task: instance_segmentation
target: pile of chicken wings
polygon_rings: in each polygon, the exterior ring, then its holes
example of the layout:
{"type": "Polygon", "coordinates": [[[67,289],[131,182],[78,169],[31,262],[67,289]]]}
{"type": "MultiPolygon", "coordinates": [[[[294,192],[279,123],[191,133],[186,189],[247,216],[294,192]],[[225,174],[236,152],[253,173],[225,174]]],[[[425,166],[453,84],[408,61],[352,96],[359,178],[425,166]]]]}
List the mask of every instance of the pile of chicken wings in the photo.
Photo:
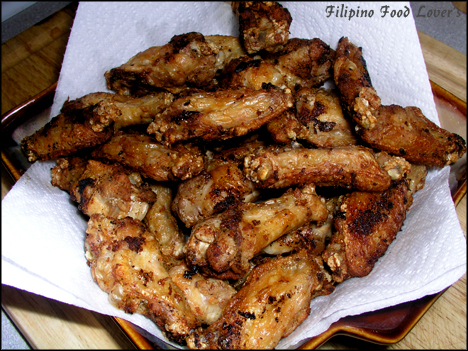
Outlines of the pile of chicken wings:
{"type": "Polygon", "coordinates": [[[233,15],[239,20],[239,36],[205,35],[193,32],[174,36],[166,45],[146,49],[104,75],[108,89],[115,93],[97,92],[64,103],[60,113],[36,133],[23,139],[21,145],[30,162],[56,159],[56,165],[51,171],[53,185],[67,192],[89,220],[86,232],[85,253],[93,278],[114,306],[128,313],[140,313],[153,320],[169,339],[196,349],[244,349],[273,348],[308,317],[311,298],[333,293],[336,285],[348,279],[367,275],[401,229],[414,194],[424,186],[428,166],[441,168],[456,162],[466,151],[466,141],[429,121],[417,107],[383,106],[369,76],[362,50],[343,36],[335,50],[319,39],[288,38],[292,19],[288,10],[276,2],[232,2],[233,15]],[[334,82],[335,89],[322,88],[327,79],[334,82]]]}

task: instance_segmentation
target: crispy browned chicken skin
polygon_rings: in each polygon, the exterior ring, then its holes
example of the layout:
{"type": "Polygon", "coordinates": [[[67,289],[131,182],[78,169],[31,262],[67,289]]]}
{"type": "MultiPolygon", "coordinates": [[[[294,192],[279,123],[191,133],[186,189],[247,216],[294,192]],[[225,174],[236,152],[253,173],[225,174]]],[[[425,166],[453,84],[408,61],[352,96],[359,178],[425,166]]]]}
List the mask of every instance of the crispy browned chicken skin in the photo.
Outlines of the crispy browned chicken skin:
{"type": "Polygon", "coordinates": [[[326,206],[329,212],[327,220],[324,223],[310,222],[302,226],[295,230],[290,231],[262,249],[262,253],[265,253],[269,255],[278,255],[305,248],[314,255],[321,255],[327,245],[332,234],[335,208],[339,197],[332,197],[326,201],[326,206]]]}
{"type": "Polygon", "coordinates": [[[286,233],[299,227],[311,221],[322,222],[328,218],[328,212],[324,202],[315,192],[315,187],[310,184],[301,188],[289,189],[282,196],[259,203],[241,203],[237,207],[206,219],[193,227],[190,237],[185,247],[186,260],[189,264],[210,268],[216,276],[216,272],[221,273],[231,271],[239,278],[249,270],[249,261],[266,246],[286,233]]]}
{"type": "Polygon", "coordinates": [[[139,98],[135,98],[107,93],[100,92],[88,94],[80,98],[65,102],[59,114],[33,135],[26,137],[22,140],[22,146],[30,162],[37,160],[50,160],[71,155],[82,149],[95,146],[101,144],[110,138],[114,129],[139,124],[149,124],[157,113],[162,112],[173,100],[172,94],[166,92],[154,93],[139,98]]]}
{"type": "Polygon", "coordinates": [[[76,167],[75,173],[76,177],[69,187],[69,192],[72,200],[78,203],[78,207],[82,212],[88,216],[95,214],[102,214],[114,218],[121,218],[130,217],[142,220],[145,216],[151,205],[156,199],[156,195],[152,192],[147,183],[142,180],[141,176],[137,173],[126,170],[125,168],[118,164],[110,165],[94,160],[87,161],[83,169],[83,164],[76,162],[77,158],[73,158],[72,160],[60,159],[57,164],[52,170],[52,184],[64,189],[68,178],[62,176],[64,168],[69,175],[73,174],[72,167],[76,167]]]}
{"type": "Polygon", "coordinates": [[[122,95],[133,95],[142,89],[164,89],[176,94],[189,87],[205,87],[211,84],[218,70],[222,69],[229,60],[244,54],[237,38],[225,36],[206,37],[196,32],[191,32],[172,37],[169,43],[162,46],[152,47],[137,54],[124,64],[105,73],[107,88],[113,90],[122,95]]]}
{"type": "Polygon", "coordinates": [[[279,53],[252,56],[243,56],[233,60],[224,68],[220,81],[220,85],[224,87],[246,86],[255,89],[259,89],[263,83],[270,83],[277,86],[289,88],[291,91],[296,92],[302,88],[316,88],[322,86],[326,80],[332,77],[332,68],[334,55],[334,51],[324,42],[317,38],[309,40],[304,39],[292,38],[279,53]]]}
{"type": "Polygon", "coordinates": [[[81,178],[81,176],[85,170],[88,162],[85,158],[79,157],[64,157],[56,160],[56,165],[51,170],[51,184],[71,194],[72,190],[75,185],[81,178]]]}
{"type": "Polygon", "coordinates": [[[188,348],[207,349],[270,349],[275,347],[281,339],[289,335],[310,313],[310,302],[313,296],[317,294],[323,289],[326,273],[320,265],[321,261],[308,253],[305,249],[286,257],[278,257],[256,267],[252,270],[242,288],[231,299],[223,311],[222,316],[205,330],[194,330],[187,339],[188,348]]]}
{"type": "Polygon", "coordinates": [[[130,133],[126,133],[119,131],[107,142],[101,145],[94,150],[91,155],[95,158],[109,160],[113,162],[118,162],[129,168],[134,170],[140,173],[144,176],[157,181],[164,181],[183,180],[188,179],[200,173],[204,168],[204,160],[200,151],[196,146],[178,144],[171,149],[155,141],[151,136],[144,134],[130,133]]]}
{"type": "Polygon", "coordinates": [[[253,183],[245,177],[237,162],[230,161],[215,165],[203,171],[195,177],[180,183],[178,187],[177,193],[172,205],[172,209],[178,216],[180,220],[184,223],[186,227],[191,227],[200,221],[214,214],[227,210],[236,206],[238,202],[253,202],[258,198],[259,193],[255,188],[253,183]]]}
{"type": "Polygon", "coordinates": [[[231,3],[233,11],[239,21],[239,36],[241,43],[248,54],[252,54],[262,50],[270,52],[275,52],[281,49],[288,42],[289,36],[289,29],[292,19],[289,11],[280,4],[272,1],[235,1],[231,3]]]}
{"type": "Polygon", "coordinates": [[[149,184],[150,189],[154,192],[156,198],[143,219],[143,223],[147,226],[148,231],[150,231],[159,242],[160,250],[163,257],[165,266],[169,268],[180,263],[184,256],[183,251],[185,243],[185,237],[179,227],[176,219],[171,212],[171,204],[173,200],[173,189],[163,183],[149,184]]]}
{"type": "Polygon", "coordinates": [[[317,88],[323,85],[326,80],[332,77],[333,68],[332,67],[335,53],[333,49],[319,38],[309,39],[291,38],[282,51],[274,54],[264,56],[264,60],[269,63],[274,64],[274,67],[282,74],[286,84],[294,93],[301,88],[317,88]]]}
{"type": "Polygon", "coordinates": [[[75,110],[70,113],[61,113],[57,116],[53,118],[43,127],[33,134],[22,139],[21,146],[28,159],[29,162],[51,160],[72,155],[82,149],[93,147],[103,143],[109,139],[113,133],[113,128],[108,124],[101,128],[100,122],[95,120],[97,106],[94,105],[80,110],[75,110]],[[98,131],[94,131],[97,127],[98,131]]]}
{"type": "Polygon", "coordinates": [[[382,106],[380,99],[372,85],[366,65],[366,61],[362,55],[362,49],[349,42],[348,38],[343,37],[339,40],[334,67],[334,79],[341,95],[342,102],[350,116],[356,121],[357,125],[356,129],[361,138],[374,148],[388,152],[394,155],[405,157],[409,162],[439,168],[455,163],[466,151],[466,142],[458,135],[441,128],[425,117],[420,109],[412,106],[404,108],[397,105],[382,106]]]}
{"type": "Polygon", "coordinates": [[[377,261],[386,251],[388,247],[396,237],[402,226],[409,208],[413,201],[413,194],[424,186],[426,171],[426,167],[417,165],[407,176],[409,177],[396,181],[392,181],[391,187],[383,192],[368,192],[356,191],[343,196],[335,213],[334,226],[336,231],[332,236],[331,240],[322,256],[324,260],[333,272],[333,280],[338,283],[353,277],[362,277],[369,274],[377,261]]]}
{"type": "Polygon", "coordinates": [[[67,101],[62,108],[62,112],[66,113],[85,108],[94,105],[98,105],[101,111],[101,115],[109,119],[100,121],[102,125],[113,124],[114,129],[118,129],[134,125],[148,124],[154,120],[155,115],[161,112],[170,105],[174,98],[172,94],[168,92],[155,92],[139,97],[126,96],[103,92],[91,93],[72,101],[67,101]],[[116,112],[112,114],[108,113],[106,115],[104,112],[112,109],[116,112]]]}
{"type": "Polygon", "coordinates": [[[147,86],[165,89],[174,93],[178,93],[189,84],[200,86],[208,85],[214,77],[217,71],[216,58],[218,50],[216,46],[207,42],[201,33],[192,32],[172,37],[169,43],[162,46],[152,47],[137,54],[124,64],[105,73],[108,88],[122,95],[129,95],[140,86],[147,86]]]}
{"type": "Polygon", "coordinates": [[[199,138],[206,141],[221,140],[244,135],[255,130],[293,106],[293,98],[290,91],[281,89],[272,85],[265,85],[261,90],[255,90],[243,87],[235,89],[222,89],[211,92],[200,92],[178,98],[148,126],[147,132],[154,135],[157,140],[167,146],[177,142],[199,138]]]}
{"type": "Polygon", "coordinates": [[[339,99],[335,91],[326,89],[318,89],[304,88],[295,93],[295,113],[289,109],[282,115],[269,122],[266,126],[276,142],[288,144],[292,141],[304,142],[304,143],[318,147],[330,147],[350,145],[356,145],[359,141],[352,125],[343,114],[339,99]]]}
{"type": "Polygon", "coordinates": [[[182,263],[174,267],[169,270],[169,274],[174,282],[184,293],[188,304],[192,312],[201,324],[209,325],[218,319],[221,315],[222,311],[236,291],[228,282],[218,279],[206,277],[201,274],[190,269],[185,263],[182,263]]]}
{"type": "Polygon", "coordinates": [[[279,188],[309,183],[313,183],[319,186],[330,186],[361,189],[367,191],[382,191],[389,187],[391,178],[378,164],[371,149],[359,145],[341,146],[343,147],[313,149],[303,148],[285,148],[284,150],[274,151],[267,149],[260,150],[251,156],[246,157],[244,163],[244,171],[249,179],[255,182],[257,187],[266,188],[279,188]]]}
{"type": "Polygon", "coordinates": [[[269,83],[279,87],[286,87],[286,80],[282,73],[277,69],[273,63],[269,63],[265,61],[259,56],[252,57],[248,56],[244,56],[231,61],[224,69],[220,81],[220,86],[225,88],[232,87],[247,87],[253,89],[261,89],[264,83],[269,83]]]}
{"type": "Polygon", "coordinates": [[[169,338],[182,343],[190,330],[199,325],[189,307],[184,294],[172,280],[163,265],[158,242],[152,234],[148,232],[142,222],[128,217],[119,220],[101,215],[92,215],[88,223],[85,245],[86,257],[90,266],[93,278],[104,292],[109,293],[109,300],[111,304],[128,313],[140,313],[150,318],[169,338]]]}

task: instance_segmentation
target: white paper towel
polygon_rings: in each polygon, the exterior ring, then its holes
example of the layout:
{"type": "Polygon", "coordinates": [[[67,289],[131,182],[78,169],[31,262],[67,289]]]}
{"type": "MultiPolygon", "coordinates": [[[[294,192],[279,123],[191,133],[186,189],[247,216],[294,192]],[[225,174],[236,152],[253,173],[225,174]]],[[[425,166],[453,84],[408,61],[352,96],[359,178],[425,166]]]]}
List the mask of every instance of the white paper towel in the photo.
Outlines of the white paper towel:
{"type": "MultiPolygon", "coordinates": [[[[358,314],[417,299],[440,291],[457,281],[466,271],[466,242],[455,212],[448,185],[449,167],[440,170],[430,169],[425,188],[416,194],[413,204],[401,232],[367,277],[349,279],[338,286],[333,294],[312,300],[310,317],[289,336],[280,342],[277,348],[292,348],[305,339],[322,333],[334,322],[345,316],[358,314]]],[[[24,175],[2,201],[2,283],[97,312],[127,319],[159,338],[163,338],[161,333],[153,323],[141,315],[128,315],[108,304],[107,296],[93,281],[84,256],[84,243],[86,220],[66,193],[50,185],[50,171],[55,162],[36,162],[24,175]]],[[[165,45],[173,35],[194,31],[207,35],[219,34],[238,35],[238,25],[228,2],[84,2],[79,4],[65,55],[50,117],[57,115],[65,100],[78,98],[90,92],[107,91],[103,72],[122,64],[135,54],[152,46],[165,45]]],[[[404,16],[405,11],[412,11],[408,2],[386,3],[353,2],[349,3],[284,2],[293,18],[289,37],[310,38],[318,37],[335,49],[340,37],[348,36],[351,42],[362,47],[372,81],[384,104],[398,104],[404,106],[418,106],[428,118],[439,124],[426,69],[412,15],[404,16]],[[373,17],[349,17],[352,11],[373,10],[373,17]],[[328,17],[327,6],[334,6],[334,12],[328,17]],[[383,17],[382,6],[388,6],[388,13],[383,17]]],[[[17,138],[24,136],[24,130],[16,133],[17,138]]]]}

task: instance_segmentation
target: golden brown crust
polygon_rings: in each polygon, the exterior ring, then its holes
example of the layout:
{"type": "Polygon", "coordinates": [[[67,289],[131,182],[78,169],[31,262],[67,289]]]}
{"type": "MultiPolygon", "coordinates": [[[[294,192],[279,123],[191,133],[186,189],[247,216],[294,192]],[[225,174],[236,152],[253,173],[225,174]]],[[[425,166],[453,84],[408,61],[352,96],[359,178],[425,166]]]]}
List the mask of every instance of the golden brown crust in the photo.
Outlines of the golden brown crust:
{"type": "Polygon", "coordinates": [[[341,38],[338,44],[334,66],[334,79],[341,95],[342,102],[348,113],[357,123],[356,131],[364,141],[374,148],[405,158],[412,163],[441,168],[454,163],[466,153],[466,141],[458,135],[441,128],[425,117],[420,109],[412,106],[403,108],[397,105],[383,106],[377,93],[373,87],[367,70],[366,63],[362,55],[362,49],[357,47],[346,38],[341,38]]]}
{"type": "Polygon", "coordinates": [[[252,54],[264,50],[270,52],[275,52],[279,50],[288,42],[289,36],[289,28],[292,21],[292,18],[288,10],[278,3],[271,1],[235,1],[231,3],[233,11],[239,21],[239,37],[242,44],[248,54],[252,54]]]}
{"type": "Polygon", "coordinates": [[[286,87],[285,80],[283,74],[276,68],[274,64],[266,62],[257,56],[253,58],[249,56],[245,56],[231,61],[223,70],[222,77],[219,84],[223,87],[246,87],[257,90],[262,88],[263,83],[268,83],[280,87],[286,87]]]}
{"type": "Polygon", "coordinates": [[[271,133],[274,140],[279,143],[288,144],[292,141],[304,142],[315,147],[332,147],[358,144],[358,138],[351,124],[343,114],[339,98],[333,90],[304,88],[295,93],[295,114],[290,109],[267,124],[268,131],[271,133]]]}
{"type": "Polygon", "coordinates": [[[255,89],[259,89],[263,83],[270,83],[277,86],[289,88],[292,92],[296,92],[302,88],[316,88],[322,86],[326,80],[332,77],[332,68],[334,56],[334,51],[324,42],[318,38],[312,39],[304,39],[292,38],[279,52],[272,54],[267,54],[252,56],[243,56],[231,61],[224,69],[220,81],[220,85],[224,87],[241,86],[249,87],[255,89]]]}
{"type": "Polygon", "coordinates": [[[200,173],[204,167],[204,162],[203,157],[198,148],[187,145],[178,145],[170,149],[157,142],[148,135],[141,134],[117,132],[108,142],[95,149],[92,153],[92,157],[118,162],[129,168],[134,170],[140,173],[144,176],[159,181],[164,181],[183,180],[188,179],[200,173]]]}
{"type": "Polygon", "coordinates": [[[314,185],[307,185],[302,188],[290,189],[278,198],[268,200],[262,203],[242,203],[232,209],[211,217],[204,221],[200,222],[192,228],[192,232],[185,248],[187,262],[191,265],[206,266],[220,273],[230,270],[242,275],[249,269],[249,261],[265,247],[284,234],[301,226],[311,221],[322,222],[328,218],[328,211],[322,199],[316,195],[314,185]]]}
{"type": "Polygon", "coordinates": [[[216,64],[218,49],[212,42],[207,42],[201,33],[191,32],[174,36],[166,45],[158,47],[152,47],[135,55],[128,62],[105,73],[107,88],[113,90],[122,95],[131,95],[141,87],[158,88],[165,89],[176,94],[188,86],[202,87],[209,84],[214,77],[218,68],[216,64]]]}
{"type": "Polygon", "coordinates": [[[358,132],[364,140],[372,147],[403,157],[412,163],[441,168],[454,163],[466,153],[466,141],[460,136],[450,132],[440,127],[425,117],[419,108],[415,107],[409,107],[403,108],[397,105],[391,105],[387,106],[380,106],[374,129],[359,129],[358,132]]]}
{"type": "Polygon", "coordinates": [[[167,271],[161,264],[162,260],[157,240],[147,231],[141,221],[129,218],[125,218],[118,220],[99,215],[93,215],[88,223],[85,245],[86,255],[94,279],[99,285],[101,289],[109,293],[109,299],[112,304],[128,313],[141,313],[153,320],[168,337],[178,342],[183,342],[191,329],[199,325],[189,307],[183,293],[171,279],[167,271]]]}
{"type": "Polygon", "coordinates": [[[154,120],[155,115],[163,111],[172,101],[174,97],[170,92],[153,92],[143,96],[137,97],[118,95],[110,93],[99,92],[97,93],[91,93],[72,101],[67,101],[62,108],[62,113],[67,113],[94,105],[99,105],[99,109],[95,111],[101,113],[96,117],[105,118],[109,118],[109,121],[101,120],[101,124],[107,122],[108,124],[112,122],[115,129],[135,125],[148,124],[154,120]],[[115,113],[109,113],[112,109],[115,113]]]}
{"type": "Polygon", "coordinates": [[[183,259],[183,250],[185,243],[185,237],[179,227],[176,219],[171,212],[171,204],[173,200],[173,190],[168,186],[162,183],[149,184],[150,189],[154,192],[156,198],[143,219],[143,223],[147,226],[149,232],[151,232],[159,242],[161,253],[164,258],[164,263],[166,267],[171,267],[177,264],[183,259]]]}
{"type": "Polygon", "coordinates": [[[192,271],[184,262],[170,269],[169,274],[174,282],[184,293],[190,308],[192,312],[200,323],[205,325],[209,325],[217,320],[221,316],[222,311],[236,291],[228,282],[218,279],[205,277],[201,273],[192,271]]]}
{"type": "Polygon", "coordinates": [[[309,39],[291,38],[283,50],[273,55],[269,55],[265,56],[265,61],[274,64],[276,69],[280,71],[284,78],[287,86],[293,91],[297,91],[301,88],[316,88],[322,86],[326,80],[332,77],[333,68],[332,68],[335,55],[335,51],[327,44],[318,38],[309,39]]]}
{"type": "Polygon", "coordinates": [[[267,150],[262,150],[251,156],[246,157],[244,163],[244,171],[249,179],[255,182],[258,187],[265,188],[279,188],[302,184],[313,183],[318,186],[330,186],[361,189],[367,191],[382,191],[388,188],[390,184],[390,177],[378,164],[371,149],[359,145],[343,146],[344,147],[314,149],[296,148],[278,152],[267,150]]]}
{"type": "Polygon", "coordinates": [[[89,115],[93,115],[93,106],[71,114],[66,114],[62,113],[55,117],[43,127],[33,134],[24,138],[21,142],[21,146],[28,159],[29,162],[51,160],[72,155],[82,149],[93,147],[103,143],[109,139],[112,135],[113,129],[108,126],[104,127],[98,131],[93,130],[93,125],[90,121],[89,115]]]}
{"type": "Polygon", "coordinates": [[[342,37],[339,41],[335,54],[334,69],[334,80],[336,85],[339,90],[342,102],[350,115],[358,121],[356,122],[363,124],[362,119],[365,118],[354,112],[355,99],[359,96],[361,91],[368,91],[367,95],[372,96],[372,99],[368,99],[370,103],[370,108],[377,108],[380,104],[380,100],[372,85],[371,79],[368,73],[366,62],[362,55],[362,48],[358,48],[354,44],[350,43],[347,37],[342,37]]]}
{"type": "Polygon", "coordinates": [[[86,159],[79,157],[66,157],[57,159],[57,164],[51,170],[51,184],[71,194],[71,192],[76,182],[80,180],[81,176],[86,169],[87,161],[86,159]]]}
{"type": "Polygon", "coordinates": [[[390,188],[383,192],[353,192],[343,197],[335,214],[334,224],[336,232],[332,237],[330,243],[322,256],[324,260],[333,272],[333,277],[336,282],[341,282],[352,277],[362,277],[368,275],[373,268],[376,262],[386,251],[388,247],[393,241],[401,228],[406,217],[408,197],[408,185],[406,180],[394,181],[390,188]]]}
{"type": "Polygon", "coordinates": [[[267,349],[275,347],[280,340],[290,334],[309,314],[312,295],[322,288],[325,272],[307,252],[304,250],[289,256],[273,259],[254,268],[238,293],[233,296],[224,310],[222,316],[204,331],[195,331],[187,338],[187,344],[190,348],[211,349],[267,349]]]}
{"type": "Polygon", "coordinates": [[[255,90],[243,87],[235,89],[224,89],[213,92],[203,92],[197,93],[177,99],[152,123],[148,127],[147,132],[154,135],[157,140],[166,145],[171,145],[177,142],[199,138],[206,141],[221,140],[244,135],[257,129],[289,108],[293,106],[293,98],[291,92],[271,85],[266,85],[261,90],[255,90]]]}
{"type": "Polygon", "coordinates": [[[295,230],[290,231],[273,242],[264,248],[261,252],[271,255],[278,255],[283,254],[297,250],[306,248],[312,255],[321,255],[327,245],[332,234],[333,228],[334,213],[338,198],[334,197],[326,200],[326,206],[329,212],[328,217],[323,223],[310,222],[302,226],[295,230]]]}
{"type": "Polygon", "coordinates": [[[145,216],[150,206],[156,199],[155,195],[141,178],[139,174],[130,172],[118,164],[110,165],[94,160],[89,160],[84,171],[73,185],[70,191],[71,199],[79,204],[78,207],[82,212],[88,216],[95,214],[100,214],[115,218],[121,218],[130,217],[142,220],[145,216]]]}
{"type": "Polygon", "coordinates": [[[179,184],[176,195],[172,204],[172,209],[184,223],[186,227],[191,227],[200,221],[214,214],[225,211],[236,206],[238,202],[253,202],[258,198],[259,192],[255,190],[253,183],[245,177],[244,173],[239,168],[237,163],[231,161],[205,171],[195,177],[185,181],[179,184]]]}

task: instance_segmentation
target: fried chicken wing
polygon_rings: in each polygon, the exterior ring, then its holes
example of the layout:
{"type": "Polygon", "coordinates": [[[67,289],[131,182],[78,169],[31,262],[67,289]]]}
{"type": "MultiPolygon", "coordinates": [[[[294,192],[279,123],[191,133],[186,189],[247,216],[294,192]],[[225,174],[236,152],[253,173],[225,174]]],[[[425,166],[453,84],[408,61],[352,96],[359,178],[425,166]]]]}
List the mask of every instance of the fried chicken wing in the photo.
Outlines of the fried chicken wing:
{"type": "MultiPolygon", "coordinates": [[[[70,193],[71,199],[79,204],[78,207],[85,215],[90,216],[94,214],[102,214],[106,216],[119,219],[121,218],[130,217],[142,220],[145,216],[151,205],[156,199],[156,197],[147,184],[143,181],[138,173],[128,171],[118,164],[110,165],[94,160],[88,160],[84,170],[79,177],[70,188],[70,193]]],[[[62,161],[52,169],[52,174],[59,174],[67,162],[62,161]]],[[[77,165],[79,166],[77,173],[80,171],[81,165],[77,165]]],[[[53,176],[53,180],[58,178],[53,176]]]]}
{"type": "Polygon", "coordinates": [[[233,60],[223,69],[220,85],[224,87],[243,86],[255,89],[259,89],[263,83],[269,83],[281,87],[288,87],[291,91],[296,92],[302,88],[309,88],[322,86],[325,81],[331,77],[331,70],[334,52],[328,45],[319,39],[314,39],[310,40],[294,38],[290,40],[283,50],[276,54],[249,56],[243,56],[233,60]]]}
{"type": "Polygon", "coordinates": [[[50,160],[71,155],[82,149],[96,146],[105,142],[112,136],[113,130],[136,124],[149,124],[157,113],[162,112],[173,100],[172,94],[166,92],[156,93],[138,98],[134,98],[101,92],[88,94],[80,98],[71,101],[67,100],[63,105],[60,114],[55,117],[42,128],[32,135],[24,138],[21,143],[22,147],[30,162],[37,160],[50,160]]]}
{"type": "Polygon", "coordinates": [[[310,302],[314,294],[322,289],[326,273],[317,263],[316,259],[304,250],[289,256],[276,258],[254,268],[243,286],[231,299],[223,311],[222,316],[205,330],[198,329],[191,333],[187,340],[188,348],[196,349],[273,349],[281,339],[287,336],[295,330],[310,313],[310,302]]]}
{"type": "Polygon", "coordinates": [[[264,89],[256,90],[247,88],[227,89],[218,90],[214,92],[201,92],[186,96],[177,99],[147,127],[147,132],[154,135],[159,142],[168,145],[181,141],[199,138],[206,141],[221,140],[243,135],[257,129],[289,108],[293,106],[293,98],[290,91],[281,89],[271,85],[264,85],[264,89]]]}
{"type": "Polygon", "coordinates": [[[100,124],[105,126],[113,123],[114,129],[118,129],[134,125],[144,124],[148,124],[154,120],[155,115],[163,111],[173,100],[173,95],[168,92],[156,92],[140,97],[136,97],[126,96],[102,92],[97,93],[91,93],[72,101],[66,101],[61,111],[63,113],[68,113],[78,109],[83,109],[90,106],[99,105],[99,115],[109,119],[107,121],[101,118],[100,124]],[[110,111],[114,113],[104,113],[110,111]]]}
{"type": "Polygon", "coordinates": [[[390,188],[383,192],[363,192],[357,191],[344,195],[341,199],[335,214],[334,227],[336,231],[332,236],[331,241],[322,255],[324,260],[333,272],[333,280],[339,283],[352,277],[361,277],[369,274],[377,261],[386,251],[395,238],[402,226],[413,200],[414,193],[424,187],[425,179],[427,172],[426,167],[422,165],[412,165],[405,178],[392,182],[390,188]]]}
{"type": "Polygon", "coordinates": [[[89,221],[86,232],[85,248],[86,256],[93,278],[102,290],[109,294],[109,300],[111,304],[127,313],[140,313],[150,318],[169,338],[182,343],[190,331],[198,325],[197,321],[190,308],[184,294],[172,280],[163,265],[158,243],[152,234],[148,232],[141,221],[130,218],[117,219],[106,217],[102,215],[92,215],[89,221]]]}
{"type": "Polygon", "coordinates": [[[171,206],[173,199],[173,189],[163,184],[149,184],[150,189],[155,193],[156,199],[149,209],[144,218],[143,222],[158,241],[161,253],[164,258],[164,263],[169,267],[180,263],[179,261],[184,258],[183,249],[185,242],[185,236],[179,228],[176,220],[171,211],[171,206]]]}
{"type": "Polygon", "coordinates": [[[218,319],[221,315],[223,309],[227,304],[231,298],[237,291],[229,284],[223,280],[211,278],[206,278],[199,273],[193,271],[185,264],[183,263],[170,269],[169,274],[173,281],[184,293],[190,308],[200,324],[204,324],[209,325],[218,319]]]}
{"type": "Polygon", "coordinates": [[[321,255],[325,248],[332,234],[333,223],[334,219],[334,214],[338,199],[338,197],[332,197],[325,202],[329,213],[326,221],[322,223],[310,222],[295,230],[289,232],[262,249],[262,252],[271,255],[279,255],[303,248],[307,248],[313,255],[321,255]]]}
{"type": "Polygon", "coordinates": [[[152,47],[135,55],[126,63],[105,73],[107,88],[113,90],[122,95],[129,95],[140,86],[155,87],[165,89],[173,93],[178,93],[188,85],[201,86],[209,84],[217,72],[216,59],[218,48],[214,45],[207,42],[201,33],[192,32],[171,37],[170,42],[162,46],[152,47]]]}
{"type": "MultiPolygon", "coordinates": [[[[61,113],[57,116],[51,119],[48,123],[33,134],[22,139],[21,146],[29,162],[51,160],[72,155],[82,149],[93,147],[103,143],[109,139],[112,135],[113,129],[107,121],[104,126],[100,122],[101,118],[106,121],[111,119],[108,115],[102,116],[99,111],[99,106],[93,105],[83,109],[74,110],[69,113],[61,113]]],[[[116,111],[111,112],[116,114],[116,111]]]]}
{"type": "Polygon", "coordinates": [[[377,121],[375,128],[362,130],[362,133],[358,130],[362,137],[371,147],[386,151],[394,155],[401,156],[413,163],[422,164],[431,167],[436,167],[440,168],[454,163],[466,153],[466,143],[464,139],[458,135],[441,128],[424,116],[419,108],[415,107],[409,107],[403,108],[396,105],[380,106],[377,121]]]}
{"type": "Polygon", "coordinates": [[[443,167],[454,163],[466,153],[466,141],[458,135],[441,128],[425,117],[419,108],[412,106],[403,108],[397,105],[384,106],[372,85],[367,69],[366,62],[362,54],[362,49],[349,42],[348,38],[343,38],[339,40],[334,67],[334,80],[340,92],[342,101],[348,112],[357,123],[356,130],[360,137],[372,147],[407,159],[410,163],[423,164],[430,167],[443,167]]]}
{"type": "Polygon", "coordinates": [[[204,161],[203,156],[197,147],[189,145],[179,145],[175,146],[171,149],[157,142],[148,135],[124,133],[119,131],[106,143],[101,145],[94,150],[91,155],[95,158],[108,160],[119,163],[142,174],[144,176],[158,181],[177,180],[183,180],[188,179],[200,173],[204,168],[204,161]]]}
{"type": "Polygon", "coordinates": [[[212,215],[229,209],[236,206],[238,202],[253,202],[258,198],[259,193],[255,188],[252,182],[246,178],[243,172],[239,168],[237,163],[232,161],[216,165],[205,170],[195,177],[180,183],[174,200],[172,204],[172,209],[179,217],[186,227],[191,227],[200,221],[212,215]]]}
{"type": "Polygon", "coordinates": [[[179,93],[187,87],[204,87],[211,84],[217,72],[232,59],[245,54],[237,38],[217,35],[209,37],[196,32],[191,32],[172,37],[166,45],[152,47],[137,54],[124,64],[105,73],[107,87],[121,95],[132,95],[143,87],[151,90],[155,88],[164,89],[173,93],[179,93]]]}
{"type": "Polygon", "coordinates": [[[332,236],[331,242],[323,254],[323,258],[333,272],[333,279],[337,282],[341,282],[352,277],[362,277],[368,275],[374,267],[375,263],[386,251],[388,247],[394,240],[406,217],[406,206],[408,186],[406,182],[403,180],[393,184],[389,189],[381,193],[375,192],[353,192],[343,198],[336,215],[335,223],[336,234],[332,236]]]}
{"type": "Polygon", "coordinates": [[[321,89],[304,88],[295,93],[296,105],[296,114],[288,111],[268,123],[267,127],[273,138],[276,142],[287,144],[294,140],[318,147],[332,147],[358,144],[358,139],[351,124],[343,114],[339,99],[337,95],[333,90],[325,89],[321,89]]]}
{"type": "Polygon", "coordinates": [[[263,50],[270,52],[275,52],[282,49],[289,39],[289,28],[292,21],[292,18],[288,10],[278,3],[273,1],[235,1],[231,3],[233,11],[239,22],[239,36],[241,43],[249,55],[263,50]]]}
{"type": "Polygon", "coordinates": [[[328,218],[328,211],[320,196],[316,196],[314,185],[307,185],[302,188],[288,189],[282,196],[259,203],[241,203],[237,207],[213,216],[195,225],[185,247],[186,261],[191,265],[206,267],[220,273],[230,270],[241,277],[249,268],[249,261],[266,246],[286,233],[299,227],[311,221],[322,222],[328,218]]]}
{"type": "Polygon", "coordinates": [[[253,181],[257,187],[266,188],[278,188],[309,183],[313,183],[319,186],[328,186],[352,188],[368,191],[382,191],[389,187],[391,179],[387,172],[383,170],[377,162],[371,149],[359,145],[343,146],[344,147],[312,149],[301,148],[286,148],[285,151],[276,152],[269,150],[262,150],[251,156],[246,156],[244,164],[244,171],[249,179],[253,181]]]}
{"type": "Polygon", "coordinates": [[[282,51],[274,54],[263,56],[265,61],[272,64],[282,74],[288,88],[295,92],[303,88],[317,88],[323,85],[326,80],[332,77],[332,70],[335,51],[327,44],[318,38],[309,39],[291,38],[282,51]]]}

